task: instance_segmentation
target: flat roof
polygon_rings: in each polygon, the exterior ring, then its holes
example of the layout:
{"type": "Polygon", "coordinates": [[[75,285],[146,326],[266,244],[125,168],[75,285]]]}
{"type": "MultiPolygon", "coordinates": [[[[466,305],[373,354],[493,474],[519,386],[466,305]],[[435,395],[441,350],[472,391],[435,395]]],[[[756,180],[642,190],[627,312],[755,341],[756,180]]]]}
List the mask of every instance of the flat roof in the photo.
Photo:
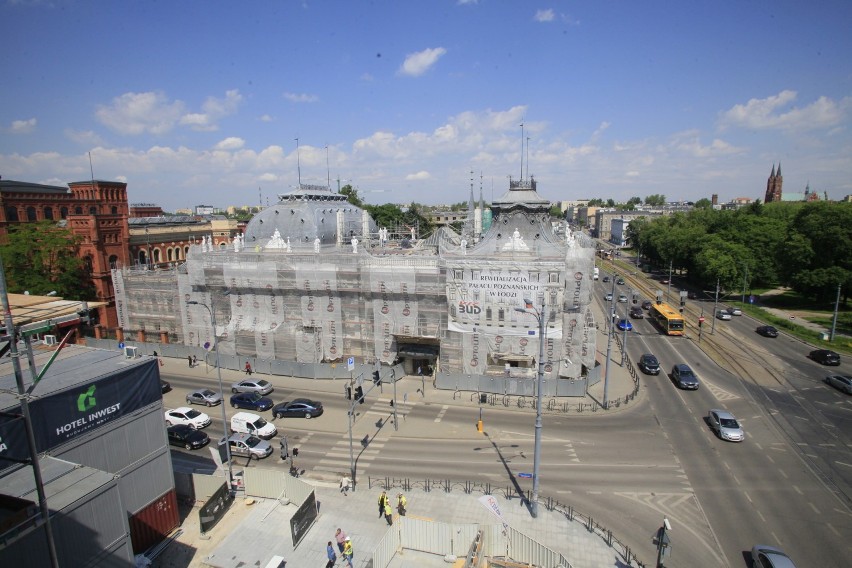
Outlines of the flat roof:
{"type": "MultiPolygon", "coordinates": [[[[68,300],[55,296],[44,296],[8,293],[9,306],[12,314],[13,325],[19,326],[75,314],[83,308],[83,300],[68,300]]],[[[105,302],[91,301],[86,303],[89,309],[94,309],[108,304],[105,302]]],[[[0,326],[4,326],[6,321],[0,321],[0,326]]]]}
{"type": "MultiPolygon", "coordinates": [[[[83,497],[99,489],[103,486],[114,482],[114,475],[100,470],[48,456],[42,456],[39,461],[44,485],[45,495],[52,511],[59,511],[83,497]]],[[[2,493],[7,495],[32,501],[37,504],[39,500],[36,490],[33,473],[30,467],[21,467],[2,477],[2,493]]]]}

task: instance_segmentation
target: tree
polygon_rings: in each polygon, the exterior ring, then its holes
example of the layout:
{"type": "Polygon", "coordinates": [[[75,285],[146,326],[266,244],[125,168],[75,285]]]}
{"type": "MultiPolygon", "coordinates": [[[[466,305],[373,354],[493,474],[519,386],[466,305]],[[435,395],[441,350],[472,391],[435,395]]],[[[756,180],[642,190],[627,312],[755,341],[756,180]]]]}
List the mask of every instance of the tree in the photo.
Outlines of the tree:
{"type": "Polygon", "coordinates": [[[357,189],[354,189],[350,184],[346,184],[340,189],[338,193],[346,196],[348,202],[356,206],[357,207],[364,208],[364,204],[358,193],[357,189]]]}
{"type": "Polygon", "coordinates": [[[699,209],[708,209],[712,207],[712,203],[709,199],[705,198],[702,198],[695,202],[694,207],[694,208],[699,209]]]}
{"type": "Polygon", "coordinates": [[[664,195],[660,194],[653,194],[645,197],[645,204],[651,206],[660,206],[665,205],[666,199],[664,195]]]}
{"type": "Polygon", "coordinates": [[[35,295],[44,295],[55,291],[57,296],[83,300],[95,300],[95,293],[85,261],[77,256],[82,237],[74,236],[70,230],[51,221],[11,225],[6,243],[0,246],[0,255],[4,264],[8,289],[12,292],[22,293],[27,291],[35,295]]]}

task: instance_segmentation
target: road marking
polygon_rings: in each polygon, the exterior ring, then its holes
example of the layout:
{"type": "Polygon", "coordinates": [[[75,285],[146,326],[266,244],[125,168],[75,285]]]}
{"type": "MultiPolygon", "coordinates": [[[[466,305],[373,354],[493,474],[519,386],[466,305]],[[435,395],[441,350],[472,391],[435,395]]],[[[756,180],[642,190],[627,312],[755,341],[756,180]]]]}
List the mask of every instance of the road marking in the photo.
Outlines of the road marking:
{"type": "Polygon", "coordinates": [[[801,495],[805,495],[804,494],[796,485],[792,485],[792,486],[795,491],[801,495]]]}
{"type": "Polygon", "coordinates": [[[817,507],[811,502],[808,503],[812,509],[817,515],[821,514],[817,507]]]}
{"type": "Polygon", "coordinates": [[[713,384],[705,380],[704,383],[713,396],[720,401],[728,401],[737,399],[741,398],[739,396],[713,384]]]}
{"type": "Polygon", "coordinates": [[[448,405],[442,405],[442,408],[438,415],[434,420],[435,423],[439,423],[442,419],[449,407],[448,405]]]}

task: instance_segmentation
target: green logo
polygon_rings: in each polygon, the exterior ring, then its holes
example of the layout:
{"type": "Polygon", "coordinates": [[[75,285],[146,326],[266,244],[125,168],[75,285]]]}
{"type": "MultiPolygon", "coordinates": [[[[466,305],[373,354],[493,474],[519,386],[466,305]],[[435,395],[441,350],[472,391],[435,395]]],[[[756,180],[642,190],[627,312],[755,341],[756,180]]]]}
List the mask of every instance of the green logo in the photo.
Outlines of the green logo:
{"type": "Polygon", "coordinates": [[[96,385],[91,385],[88,390],[84,392],[78,397],[77,402],[77,407],[80,412],[84,412],[92,408],[97,404],[94,396],[96,385]]]}

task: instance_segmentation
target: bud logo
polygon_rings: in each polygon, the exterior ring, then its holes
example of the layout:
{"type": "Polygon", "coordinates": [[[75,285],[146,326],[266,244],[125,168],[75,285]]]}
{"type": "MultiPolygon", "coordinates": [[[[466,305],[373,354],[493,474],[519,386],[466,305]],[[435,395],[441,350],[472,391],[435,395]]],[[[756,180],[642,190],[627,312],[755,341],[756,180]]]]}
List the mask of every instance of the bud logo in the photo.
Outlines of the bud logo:
{"type": "Polygon", "coordinates": [[[80,395],[77,400],[77,406],[79,412],[84,412],[96,406],[96,400],[94,396],[96,385],[91,385],[88,390],[80,395]]]}

